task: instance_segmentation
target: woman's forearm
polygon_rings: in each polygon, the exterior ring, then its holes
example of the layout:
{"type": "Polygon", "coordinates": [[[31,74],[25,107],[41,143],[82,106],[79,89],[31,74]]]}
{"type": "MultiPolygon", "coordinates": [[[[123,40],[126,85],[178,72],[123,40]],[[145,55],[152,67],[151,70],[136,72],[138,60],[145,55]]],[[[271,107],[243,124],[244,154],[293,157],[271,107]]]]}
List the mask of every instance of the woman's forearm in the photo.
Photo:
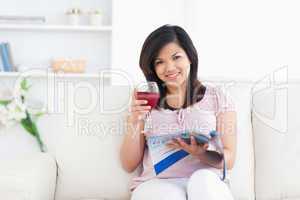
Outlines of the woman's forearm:
{"type": "Polygon", "coordinates": [[[139,165],[142,160],[144,152],[145,143],[145,139],[143,134],[141,133],[143,129],[144,124],[140,122],[139,123],[135,123],[131,122],[128,118],[127,123],[127,131],[126,131],[121,149],[120,155],[123,168],[127,171],[130,172],[134,171],[138,165],[139,165]]]}

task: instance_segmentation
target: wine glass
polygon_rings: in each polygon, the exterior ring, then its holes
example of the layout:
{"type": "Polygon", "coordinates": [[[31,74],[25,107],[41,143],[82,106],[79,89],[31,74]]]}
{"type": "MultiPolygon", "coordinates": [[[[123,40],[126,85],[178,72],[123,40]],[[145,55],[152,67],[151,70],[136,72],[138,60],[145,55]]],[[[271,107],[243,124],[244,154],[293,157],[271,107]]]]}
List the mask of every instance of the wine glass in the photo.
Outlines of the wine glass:
{"type": "MultiPolygon", "coordinates": [[[[140,100],[147,100],[147,105],[151,107],[150,110],[150,111],[154,108],[155,108],[158,102],[160,95],[158,86],[156,82],[151,81],[147,81],[138,85],[137,90],[137,99],[140,100]]],[[[151,112],[147,113],[146,117],[149,121],[148,122],[150,123],[146,123],[147,127],[144,128],[148,128],[152,129],[153,128],[152,123],[152,121],[150,113],[151,112]]]]}

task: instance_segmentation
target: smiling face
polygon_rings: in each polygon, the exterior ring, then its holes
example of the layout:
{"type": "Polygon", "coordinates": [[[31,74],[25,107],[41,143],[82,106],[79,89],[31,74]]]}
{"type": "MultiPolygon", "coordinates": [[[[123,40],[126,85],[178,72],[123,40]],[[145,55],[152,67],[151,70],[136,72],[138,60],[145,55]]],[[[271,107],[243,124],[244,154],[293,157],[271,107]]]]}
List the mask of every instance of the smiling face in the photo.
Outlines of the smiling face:
{"type": "Polygon", "coordinates": [[[167,86],[167,88],[171,89],[172,88],[181,88],[185,86],[187,81],[190,70],[190,65],[191,63],[186,53],[183,48],[179,46],[176,42],[171,42],[166,45],[160,50],[158,55],[156,59],[154,61],[155,71],[159,79],[163,81],[167,86]]]}

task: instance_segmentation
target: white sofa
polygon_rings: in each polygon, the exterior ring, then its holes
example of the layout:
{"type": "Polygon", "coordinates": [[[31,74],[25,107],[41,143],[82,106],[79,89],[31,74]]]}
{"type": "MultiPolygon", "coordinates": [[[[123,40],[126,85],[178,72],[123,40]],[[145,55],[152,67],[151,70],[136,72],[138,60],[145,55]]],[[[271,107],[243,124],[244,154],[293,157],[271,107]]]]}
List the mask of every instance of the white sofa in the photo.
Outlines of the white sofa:
{"type": "MultiPolygon", "coordinates": [[[[53,93],[54,84],[49,86],[49,82],[42,77],[35,77],[33,81],[33,93],[36,98],[47,100],[48,105],[52,105],[52,114],[46,115],[38,120],[38,127],[48,149],[48,153],[40,153],[34,139],[19,126],[0,130],[0,199],[11,200],[19,199],[38,200],[98,200],[102,199],[123,200],[130,198],[129,186],[132,176],[139,173],[139,169],[132,174],[127,174],[121,167],[119,159],[119,149],[124,131],[124,121],[130,96],[131,88],[127,86],[107,86],[99,88],[99,81],[94,78],[81,78],[57,79],[56,89],[53,93]],[[91,91],[97,92],[97,96],[92,95],[91,91]],[[65,88],[66,92],[61,92],[60,88],[65,88]],[[97,98],[96,102],[90,100],[97,98]],[[88,108],[84,112],[83,108],[88,108]]],[[[300,111],[300,80],[289,80],[289,83],[274,80],[263,82],[235,81],[231,79],[220,80],[210,79],[203,82],[206,84],[225,85],[229,93],[235,101],[238,114],[238,138],[237,159],[234,169],[230,172],[232,192],[237,200],[295,200],[300,199],[300,133],[300,124],[296,113],[300,111]]],[[[13,83],[13,78],[8,77],[1,80],[9,85],[13,83]]]]}

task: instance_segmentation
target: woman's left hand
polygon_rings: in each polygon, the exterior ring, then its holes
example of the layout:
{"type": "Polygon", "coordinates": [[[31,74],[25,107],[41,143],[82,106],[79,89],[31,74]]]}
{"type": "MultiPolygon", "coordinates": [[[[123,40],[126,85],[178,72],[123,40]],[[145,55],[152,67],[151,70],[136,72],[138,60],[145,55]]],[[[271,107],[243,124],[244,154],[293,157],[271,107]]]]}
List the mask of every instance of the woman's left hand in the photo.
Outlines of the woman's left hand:
{"type": "Polygon", "coordinates": [[[183,150],[194,156],[199,156],[203,155],[206,151],[208,147],[208,143],[202,144],[197,144],[196,140],[194,136],[191,136],[191,144],[187,144],[185,141],[180,138],[177,138],[173,140],[167,144],[169,147],[178,148],[183,150]]]}

